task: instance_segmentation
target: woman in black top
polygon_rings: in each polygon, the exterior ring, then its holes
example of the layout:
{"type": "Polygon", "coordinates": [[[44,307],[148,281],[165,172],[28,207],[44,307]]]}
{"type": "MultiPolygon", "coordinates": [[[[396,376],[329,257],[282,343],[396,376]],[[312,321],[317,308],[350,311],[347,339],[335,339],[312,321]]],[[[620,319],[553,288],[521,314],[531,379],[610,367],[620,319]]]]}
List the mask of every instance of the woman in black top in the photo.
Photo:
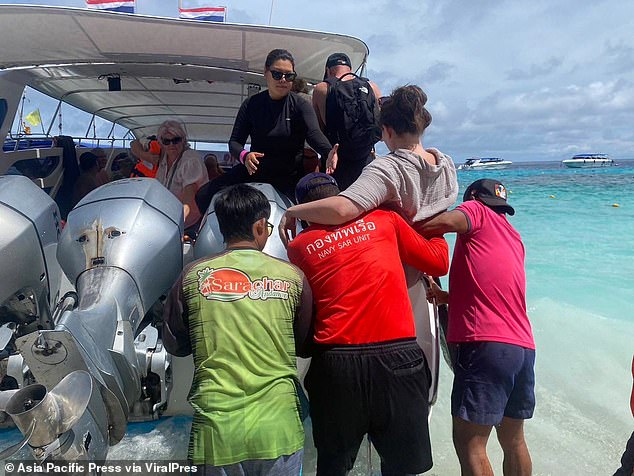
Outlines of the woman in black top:
{"type": "Polygon", "coordinates": [[[297,75],[294,70],[294,59],[288,51],[281,49],[274,49],[268,54],[265,64],[265,77],[268,89],[246,99],[242,104],[236,118],[229,143],[231,155],[240,159],[241,164],[237,165],[227,174],[211,182],[200,190],[196,197],[199,208],[206,210],[214,194],[224,186],[244,182],[260,182],[269,183],[290,197],[294,197],[294,187],[303,174],[303,153],[305,140],[325,159],[332,147],[319,127],[317,117],[310,103],[291,90],[293,82],[297,75]],[[252,137],[250,151],[244,150],[248,136],[252,137]]]}

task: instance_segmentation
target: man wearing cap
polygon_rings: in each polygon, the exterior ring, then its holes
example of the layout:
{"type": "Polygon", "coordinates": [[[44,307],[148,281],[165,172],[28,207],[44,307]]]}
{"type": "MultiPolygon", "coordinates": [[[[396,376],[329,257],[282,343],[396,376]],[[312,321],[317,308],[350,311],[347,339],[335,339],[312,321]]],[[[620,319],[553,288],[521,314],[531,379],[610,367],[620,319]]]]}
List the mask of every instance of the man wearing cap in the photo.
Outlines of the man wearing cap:
{"type": "Polygon", "coordinates": [[[524,264],[525,250],[519,234],[506,218],[505,214],[514,215],[514,210],[507,202],[507,190],[498,180],[480,179],[469,185],[464,194],[464,202],[455,209],[441,214],[423,225],[423,232],[438,233],[457,232],[457,237],[449,275],[449,293],[444,292],[433,283],[428,298],[449,304],[447,342],[457,344],[457,356],[454,365],[454,381],[451,400],[454,444],[464,475],[494,475],[485,449],[492,427],[496,427],[497,436],[504,453],[504,475],[531,475],[532,463],[523,432],[524,420],[532,417],[535,405],[534,376],[535,346],[530,323],[527,315],[525,294],[526,284],[524,264]]]}
{"type": "MultiPolygon", "coordinates": [[[[342,118],[343,112],[337,103],[333,90],[334,86],[340,81],[346,82],[354,81],[357,94],[357,109],[362,110],[375,107],[369,114],[378,115],[378,98],[382,95],[377,85],[366,78],[357,77],[353,72],[350,58],[344,53],[335,53],[328,56],[325,66],[324,80],[316,85],[313,92],[313,106],[319,120],[320,126],[332,144],[339,144],[336,163],[329,162],[327,167],[331,168],[341,190],[344,190],[356,180],[364,166],[372,160],[374,141],[360,143],[349,138],[342,118]]],[[[366,139],[372,134],[364,134],[366,139]]]]}
{"type": "MultiPolygon", "coordinates": [[[[413,230],[396,212],[377,208],[344,225],[331,226],[314,224],[302,231],[288,246],[288,259],[304,272],[312,289],[316,311],[313,340],[315,347],[305,383],[309,395],[314,441],[318,453],[317,476],[343,476],[352,468],[364,435],[368,433],[381,458],[382,475],[400,475],[421,473],[431,468],[432,461],[427,420],[430,373],[424,354],[416,342],[414,319],[408,293],[402,261],[434,276],[444,275],[448,268],[448,247],[442,236],[426,239],[413,230]]],[[[297,202],[303,203],[339,194],[339,188],[331,176],[321,173],[311,173],[300,180],[296,188],[297,202]]]]}

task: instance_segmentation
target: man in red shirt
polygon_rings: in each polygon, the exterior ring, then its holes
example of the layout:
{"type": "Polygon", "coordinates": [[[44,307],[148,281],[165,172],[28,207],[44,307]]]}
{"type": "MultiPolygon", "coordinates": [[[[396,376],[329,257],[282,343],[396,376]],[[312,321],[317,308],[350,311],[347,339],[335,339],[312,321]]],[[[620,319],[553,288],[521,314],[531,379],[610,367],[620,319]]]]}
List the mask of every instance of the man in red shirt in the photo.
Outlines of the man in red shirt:
{"type": "MultiPolygon", "coordinates": [[[[310,225],[288,245],[288,259],[304,272],[310,284],[316,308],[314,331],[315,350],[305,383],[309,395],[314,439],[318,454],[317,476],[345,475],[352,468],[363,437],[367,432],[381,457],[382,475],[400,475],[425,472],[432,467],[432,460],[427,422],[430,373],[424,354],[416,342],[415,325],[401,261],[433,276],[445,275],[448,268],[448,246],[442,237],[426,239],[419,235],[395,212],[377,209],[345,224],[336,226],[310,225]]],[[[301,179],[296,188],[298,204],[339,194],[335,179],[325,174],[313,173],[301,179]]]]}
{"type": "Polygon", "coordinates": [[[523,430],[524,420],[532,417],[535,405],[534,378],[535,345],[526,309],[525,288],[524,247],[519,234],[506,218],[505,214],[514,215],[514,209],[506,202],[507,194],[505,187],[497,180],[481,179],[469,185],[464,194],[464,202],[454,210],[441,214],[422,225],[422,231],[426,233],[458,232],[450,270],[448,295],[432,282],[429,295],[435,297],[438,303],[449,303],[447,342],[457,344],[457,357],[454,363],[454,381],[452,393],[453,438],[463,475],[494,476],[485,448],[494,425],[504,454],[504,475],[528,476],[532,472],[532,465],[523,430]]]}

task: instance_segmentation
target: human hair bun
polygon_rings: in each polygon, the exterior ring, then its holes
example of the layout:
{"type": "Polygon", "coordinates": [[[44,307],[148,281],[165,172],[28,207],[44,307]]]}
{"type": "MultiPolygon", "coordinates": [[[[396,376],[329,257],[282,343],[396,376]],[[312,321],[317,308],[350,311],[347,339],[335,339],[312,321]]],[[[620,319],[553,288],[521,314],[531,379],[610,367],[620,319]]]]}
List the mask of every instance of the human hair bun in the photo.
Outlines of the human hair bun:
{"type": "Polygon", "coordinates": [[[393,128],[398,133],[415,133],[422,134],[431,122],[432,117],[428,110],[424,107],[427,101],[427,96],[423,90],[417,85],[405,85],[394,90],[383,108],[381,112],[381,121],[382,125],[387,125],[393,128]]]}
{"type": "Polygon", "coordinates": [[[407,85],[396,89],[393,93],[393,98],[399,103],[406,103],[412,105],[415,109],[419,109],[425,106],[428,99],[426,94],[419,86],[415,85],[407,85]]]}

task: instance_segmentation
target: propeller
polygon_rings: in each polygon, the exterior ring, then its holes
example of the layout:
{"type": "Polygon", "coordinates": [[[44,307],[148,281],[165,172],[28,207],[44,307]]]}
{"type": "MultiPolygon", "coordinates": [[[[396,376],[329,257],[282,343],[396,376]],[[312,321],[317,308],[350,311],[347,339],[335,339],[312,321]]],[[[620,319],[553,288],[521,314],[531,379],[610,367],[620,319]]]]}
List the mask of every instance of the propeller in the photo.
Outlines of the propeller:
{"type": "Polygon", "coordinates": [[[27,436],[26,441],[33,447],[42,447],[51,443],[60,435],[71,429],[79,420],[84,413],[90,400],[93,388],[92,376],[87,372],[82,370],[76,370],[67,375],[49,392],[40,384],[30,385],[14,393],[6,402],[5,410],[13,419],[16,425],[27,436]]]}

